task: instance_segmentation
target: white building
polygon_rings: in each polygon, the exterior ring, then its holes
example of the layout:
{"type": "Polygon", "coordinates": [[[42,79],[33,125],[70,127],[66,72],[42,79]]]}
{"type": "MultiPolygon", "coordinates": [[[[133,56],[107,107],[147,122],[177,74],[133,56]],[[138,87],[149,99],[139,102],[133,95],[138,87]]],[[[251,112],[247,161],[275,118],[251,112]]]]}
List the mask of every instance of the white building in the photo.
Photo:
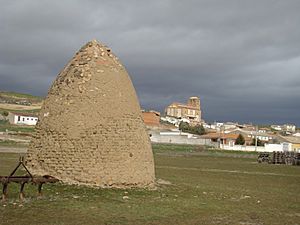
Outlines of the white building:
{"type": "Polygon", "coordinates": [[[169,117],[173,117],[179,119],[187,119],[191,121],[191,122],[195,122],[197,123],[201,122],[201,113],[200,98],[198,97],[190,97],[186,104],[182,103],[174,102],[165,109],[165,115],[169,117]]]}
{"type": "Polygon", "coordinates": [[[294,133],[296,130],[296,126],[293,124],[284,124],[283,127],[284,132],[285,131],[294,133]]]}
{"type": "Polygon", "coordinates": [[[293,135],[293,136],[300,137],[300,133],[298,132],[294,134],[293,135]]]}
{"type": "Polygon", "coordinates": [[[252,131],[242,129],[238,128],[229,132],[230,133],[241,134],[245,137],[252,138],[250,139],[255,139],[257,136],[257,139],[262,140],[260,141],[268,142],[274,139],[275,138],[274,135],[268,134],[268,133],[252,131]]]}
{"type": "Polygon", "coordinates": [[[38,121],[38,117],[37,116],[33,114],[17,113],[12,113],[10,112],[8,116],[9,121],[11,124],[24,125],[29,125],[33,126],[36,125],[37,121],[38,121]]]}
{"type": "Polygon", "coordinates": [[[273,130],[281,131],[282,129],[283,128],[279,125],[271,125],[271,128],[275,129],[273,130]]]}
{"type": "Polygon", "coordinates": [[[185,122],[189,124],[190,124],[190,120],[185,118],[179,119],[173,117],[165,116],[167,117],[163,117],[159,118],[163,121],[164,121],[168,122],[176,126],[177,127],[179,127],[179,125],[181,122],[185,122]]]}
{"type": "Polygon", "coordinates": [[[279,131],[284,131],[294,133],[296,130],[296,126],[293,124],[286,124],[282,125],[271,125],[271,129],[272,128],[279,131]]]}

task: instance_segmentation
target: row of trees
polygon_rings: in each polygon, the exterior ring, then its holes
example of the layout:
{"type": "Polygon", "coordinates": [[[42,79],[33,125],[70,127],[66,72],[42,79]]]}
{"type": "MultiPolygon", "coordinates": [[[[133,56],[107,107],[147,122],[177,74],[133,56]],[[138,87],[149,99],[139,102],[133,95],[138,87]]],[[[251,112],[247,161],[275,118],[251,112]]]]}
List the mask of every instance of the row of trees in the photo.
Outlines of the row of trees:
{"type": "Polygon", "coordinates": [[[190,126],[189,123],[185,122],[180,122],[179,126],[179,130],[184,131],[182,132],[186,132],[194,134],[201,135],[205,134],[205,129],[202,125],[190,126]]]}

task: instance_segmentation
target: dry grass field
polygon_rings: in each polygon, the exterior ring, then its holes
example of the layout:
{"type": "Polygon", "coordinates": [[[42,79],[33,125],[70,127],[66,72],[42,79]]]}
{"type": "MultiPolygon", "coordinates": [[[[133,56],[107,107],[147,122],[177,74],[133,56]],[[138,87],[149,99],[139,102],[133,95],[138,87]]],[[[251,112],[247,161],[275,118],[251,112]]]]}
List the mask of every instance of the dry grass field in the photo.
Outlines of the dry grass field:
{"type": "Polygon", "coordinates": [[[34,104],[29,106],[25,105],[11,104],[4,103],[0,103],[0,109],[4,110],[15,111],[25,111],[40,110],[41,108],[41,104],[34,104]]]}
{"type": "Polygon", "coordinates": [[[40,110],[42,105],[43,99],[42,97],[35,96],[28,94],[9,92],[0,91],[0,114],[1,114],[5,111],[17,112],[24,113],[36,113],[40,110]]]}
{"type": "MultiPolygon", "coordinates": [[[[36,196],[36,186],[27,185],[26,190],[27,198],[23,203],[18,200],[18,187],[14,185],[9,186],[9,201],[0,203],[0,224],[60,225],[99,224],[192,224],[265,225],[269,224],[292,225],[300,224],[300,167],[281,165],[260,164],[256,163],[256,153],[242,153],[207,150],[192,146],[154,145],[156,175],[158,179],[170,182],[172,184],[159,184],[156,190],[148,190],[130,189],[126,190],[108,189],[97,189],[59,184],[45,185],[43,192],[44,196],[39,200],[36,196]]],[[[18,154],[0,153],[0,174],[5,175],[9,173],[18,161],[18,154]]]]}

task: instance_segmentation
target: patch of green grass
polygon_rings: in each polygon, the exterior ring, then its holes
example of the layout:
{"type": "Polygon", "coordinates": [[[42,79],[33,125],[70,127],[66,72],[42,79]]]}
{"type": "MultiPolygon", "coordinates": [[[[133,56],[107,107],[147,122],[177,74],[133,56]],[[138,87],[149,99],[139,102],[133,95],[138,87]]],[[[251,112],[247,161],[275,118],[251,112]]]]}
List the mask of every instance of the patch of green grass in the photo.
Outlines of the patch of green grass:
{"type": "Polygon", "coordinates": [[[13,126],[9,126],[7,127],[0,127],[0,131],[4,131],[3,132],[7,130],[10,131],[20,132],[25,133],[30,132],[34,132],[35,128],[33,127],[21,127],[13,126]]]}
{"type": "Polygon", "coordinates": [[[0,140],[0,146],[7,147],[25,147],[29,145],[27,144],[18,142],[10,140],[0,140]]]}
{"type": "Polygon", "coordinates": [[[205,146],[190,145],[182,144],[183,145],[177,144],[152,144],[152,147],[154,151],[166,151],[164,150],[173,151],[186,151],[184,152],[197,151],[199,149],[205,149],[205,146]]]}
{"type": "MultiPolygon", "coordinates": [[[[181,155],[176,154],[187,150],[191,150],[192,146],[176,146],[154,145],[156,177],[171,182],[171,185],[160,185],[157,190],[131,189],[126,190],[110,189],[99,189],[59,184],[46,184],[43,189],[44,195],[42,199],[36,198],[36,186],[30,185],[25,186],[26,202],[18,202],[18,185],[9,184],[9,201],[0,204],[0,212],[1,224],[41,224],[45,225],[60,224],[90,224],[185,224],[270,224],[274,225],[289,224],[297,224],[300,219],[300,185],[300,167],[294,166],[263,164],[258,164],[254,158],[232,157],[230,153],[228,157],[216,155],[196,155],[192,152],[181,155]],[[168,150],[169,155],[160,153],[168,150]],[[122,198],[127,195],[129,199],[122,198]]],[[[18,161],[19,154],[0,154],[0,175],[6,175],[15,167],[18,161]]]]}
{"type": "Polygon", "coordinates": [[[0,132],[13,131],[15,132],[28,133],[34,132],[35,128],[34,126],[29,126],[17,125],[13,125],[8,122],[8,120],[0,120],[0,132]]]}
{"type": "Polygon", "coordinates": [[[8,125],[9,123],[9,121],[7,120],[0,120],[0,126],[3,125],[8,125]]]}
{"type": "Polygon", "coordinates": [[[174,144],[152,144],[153,151],[157,153],[164,154],[174,154],[174,152],[178,155],[186,154],[191,155],[189,154],[200,155],[220,156],[229,157],[245,157],[256,158],[259,154],[256,152],[235,151],[231,150],[225,150],[214,148],[211,146],[198,145],[174,144]]]}

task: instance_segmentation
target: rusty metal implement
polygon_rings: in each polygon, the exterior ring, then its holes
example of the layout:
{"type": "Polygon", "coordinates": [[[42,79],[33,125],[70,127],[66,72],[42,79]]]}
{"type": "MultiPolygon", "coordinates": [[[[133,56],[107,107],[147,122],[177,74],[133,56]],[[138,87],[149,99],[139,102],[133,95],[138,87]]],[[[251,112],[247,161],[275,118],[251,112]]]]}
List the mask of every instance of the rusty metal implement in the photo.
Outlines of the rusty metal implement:
{"type": "Polygon", "coordinates": [[[9,183],[19,183],[20,185],[20,191],[19,196],[20,200],[23,200],[25,196],[24,191],[25,184],[31,183],[30,184],[38,185],[38,195],[41,196],[42,194],[42,185],[46,183],[54,183],[60,181],[54,177],[48,175],[42,176],[33,176],[29,171],[25,165],[24,162],[24,157],[20,157],[18,165],[16,167],[9,176],[0,176],[0,184],[1,182],[3,186],[2,193],[2,200],[4,201],[7,199],[8,195],[8,187],[9,183]],[[20,166],[24,166],[22,167],[26,169],[27,175],[21,176],[14,176],[14,175],[20,166]]]}

